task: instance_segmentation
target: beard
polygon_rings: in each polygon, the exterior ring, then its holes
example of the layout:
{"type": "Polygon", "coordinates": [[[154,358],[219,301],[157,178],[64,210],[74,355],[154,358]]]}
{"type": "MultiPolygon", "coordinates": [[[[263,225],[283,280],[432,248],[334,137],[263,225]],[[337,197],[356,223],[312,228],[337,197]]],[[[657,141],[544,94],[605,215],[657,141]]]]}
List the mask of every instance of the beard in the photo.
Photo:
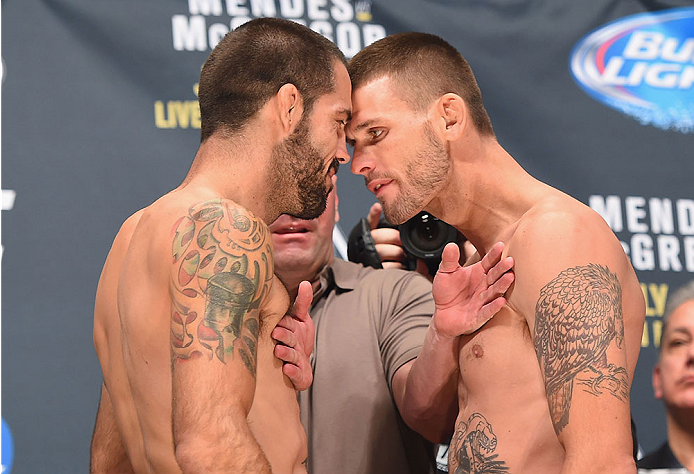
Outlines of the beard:
{"type": "Polygon", "coordinates": [[[318,150],[312,145],[309,135],[308,118],[304,116],[299,123],[294,133],[283,142],[275,147],[272,153],[270,183],[268,196],[267,200],[270,208],[278,209],[280,213],[284,213],[303,219],[311,219],[316,218],[322,214],[326,207],[327,199],[330,189],[326,188],[327,173],[324,169],[324,160],[318,150]]]}
{"type": "Polygon", "coordinates": [[[400,183],[400,192],[391,203],[382,203],[385,216],[390,223],[398,225],[403,223],[410,219],[423,209],[430,200],[431,193],[443,183],[449,173],[451,167],[447,150],[439,140],[429,122],[425,122],[423,129],[424,140],[415,152],[406,159],[404,181],[400,183]]]}

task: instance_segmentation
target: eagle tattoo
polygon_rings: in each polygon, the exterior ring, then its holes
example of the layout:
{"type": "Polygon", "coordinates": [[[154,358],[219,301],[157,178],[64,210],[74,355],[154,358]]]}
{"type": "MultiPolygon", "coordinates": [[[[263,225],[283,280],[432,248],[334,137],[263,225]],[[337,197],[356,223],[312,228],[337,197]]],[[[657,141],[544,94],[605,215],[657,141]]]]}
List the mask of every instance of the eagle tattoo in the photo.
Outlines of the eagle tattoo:
{"type": "Polygon", "coordinates": [[[540,366],[544,373],[546,390],[551,418],[557,435],[568,423],[575,380],[587,392],[598,397],[607,391],[620,400],[628,400],[628,377],[625,368],[608,363],[606,353],[613,340],[618,347],[622,348],[624,336],[621,287],[616,275],[605,266],[593,264],[566,269],[541,289],[535,312],[535,348],[540,366]]]}

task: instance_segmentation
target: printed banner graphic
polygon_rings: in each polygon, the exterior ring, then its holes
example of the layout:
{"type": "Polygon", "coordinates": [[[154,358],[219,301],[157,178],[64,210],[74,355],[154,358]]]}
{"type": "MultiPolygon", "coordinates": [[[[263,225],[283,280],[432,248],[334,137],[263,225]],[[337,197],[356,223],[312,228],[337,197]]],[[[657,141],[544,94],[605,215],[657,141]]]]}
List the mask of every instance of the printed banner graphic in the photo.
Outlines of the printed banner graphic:
{"type": "Polygon", "coordinates": [[[571,55],[570,66],[574,79],[593,98],[637,120],[643,124],[686,133],[694,133],[694,7],[636,14],[610,23],[590,33],[578,43],[571,55]]]}

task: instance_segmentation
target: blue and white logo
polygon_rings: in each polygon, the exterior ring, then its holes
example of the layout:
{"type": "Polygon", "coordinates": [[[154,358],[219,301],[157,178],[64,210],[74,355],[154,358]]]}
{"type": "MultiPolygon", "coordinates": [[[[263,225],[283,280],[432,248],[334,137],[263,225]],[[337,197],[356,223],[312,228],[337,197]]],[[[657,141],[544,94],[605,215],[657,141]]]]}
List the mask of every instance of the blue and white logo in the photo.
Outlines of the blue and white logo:
{"type": "Polygon", "coordinates": [[[11,471],[14,453],[14,445],[12,436],[9,427],[2,418],[1,423],[0,443],[1,445],[1,460],[0,458],[1,468],[0,472],[3,474],[10,474],[11,471]]]}
{"type": "Polygon", "coordinates": [[[642,124],[685,133],[694,133],[694,8],[687,7],[633,15],[607,24],[585,36],[573,49],[570,59],[570,69],[575,80],[582,89],[593,98],[637,120],[642,124]]]}

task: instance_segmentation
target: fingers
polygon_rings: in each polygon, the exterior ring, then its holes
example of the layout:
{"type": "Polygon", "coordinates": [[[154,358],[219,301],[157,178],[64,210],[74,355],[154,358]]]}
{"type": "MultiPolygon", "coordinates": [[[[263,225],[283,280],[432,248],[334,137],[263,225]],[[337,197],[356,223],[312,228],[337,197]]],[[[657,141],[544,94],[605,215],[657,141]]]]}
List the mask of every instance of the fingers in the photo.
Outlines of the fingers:
{"type": "Polygon", "coordinates": [[[275,345],[274,353],[277,358],[287,363],[293,364],[295,365],[299,364],[301,357],[299,352],[296,349],[280,344],[275,345]]]}
{"type": "Polygon", "coordinates": [[[504,248],[503,242],[498,242],[492,246],[492,247],[482,259],[481,264],[486,274],[490,269],[499,262],[504,248]]]}
{"type": "Polygon", "coordinates": [[[274,353],[277,358],[283,361],[283,373],[290,379],[296,390],[306,390],[312,382],[313,377],[309,362],[307,357],[302,357],[297,350],[281,345],[276,345],[274,353]]]}
{"type": "Polygon", "coordinates": [[[299,367],[291,364],[284,364],[282,370],[284,374],[288,377],[294,386],[295,390],[300,391],[307,390],[310,386],[312,382],[313,378],[313,373],[309,370],[303,370],[299,367]]]}
{"type": "Polygon", "coordinates": [[[487,273],[487,284],[491,285],[499,279],[503,275],[510,271],[513,267],[514,261],[512,257],[507,257],[493,266],[487,273]]]}
{"type": "Polygon", "coordinates": [[[459,260],[460,254],[460,250],[457,244],[451,242],[446,245],[442,253],[442,256],[438,271],[442,273],[450,273],[454,271],[460,267],[459,260]]]}
{"type": "Polygon", "coordinates": [[[497,314],[506,303],[506,299],[503,297],[499,297],[494,299],[480,308],[478,315],[478,324],[477,329],[490,320],[493,316],[497,314]]]}
{"type": "MultiPolygon", "coordinates": [[[[382,228],[378,229],[373,229],[371,232],[375,247],[381,262],[405,262],[407,258],[401,243],[399,230],[390,228],[382,228]]],[[[385,264],[383,268],[387,268],[385,264]]],[[[397,268],[403,268],[401,266],[397,268]]]]}
{"type": "Polygon", "coordinates": [[[292,308],[292,315],[301,321],[305,321],[311,318],[309,317],[308,310],[312,301],[313,293],[311,284],[307,281],[302,281],[299,286],[297,296],[292,308]]]}
{"type": "Polygon", "coordinates": [[[284,374],[288,376],[296,388],[297,383],[300,383],[301,370],[297,366],[290,364],[284,364],[282,369],[284,374]]]}
{"type": "Polygon", "coordinates": [[[485,290],[480,294],[480,299],[485,302],[488,303],[494,299],[502,296],[509,289],[515,278],[514,273],[510,272],[505,274],[491,286],[485,290]]]}
{"type": "Polygon", "coordinates": [[[400,233],[398,229],[390,228],[383,227],[383,228],[372,229],[371,234],[373,240],[376,245],[385,244],[395,245],[401,248],[402,244],[400,237],[400,233]]]}
{"type": "Polygon", "coordinates": [[[399,246],[395,245],[385,244],[376,244],[376,250],[381,261],[382,262],[396,261],[397,262],[405,262],[407,258],[403,248],[399,246]]]}
{"type": "Polygon", "coordinates": [[[368,214],[367,219],[371,230],[376,229],[378,225],[382,211],[382,207],[380,203],[376,201],[371,207],[368,214]]]}
{"type": "Polygon", "coordinates": [[[278,325],[272,332],[271,337],[280,343],[291,348],[295,347],[298,342],[298,338],[295,332],[286,329],[278,325]]]}

